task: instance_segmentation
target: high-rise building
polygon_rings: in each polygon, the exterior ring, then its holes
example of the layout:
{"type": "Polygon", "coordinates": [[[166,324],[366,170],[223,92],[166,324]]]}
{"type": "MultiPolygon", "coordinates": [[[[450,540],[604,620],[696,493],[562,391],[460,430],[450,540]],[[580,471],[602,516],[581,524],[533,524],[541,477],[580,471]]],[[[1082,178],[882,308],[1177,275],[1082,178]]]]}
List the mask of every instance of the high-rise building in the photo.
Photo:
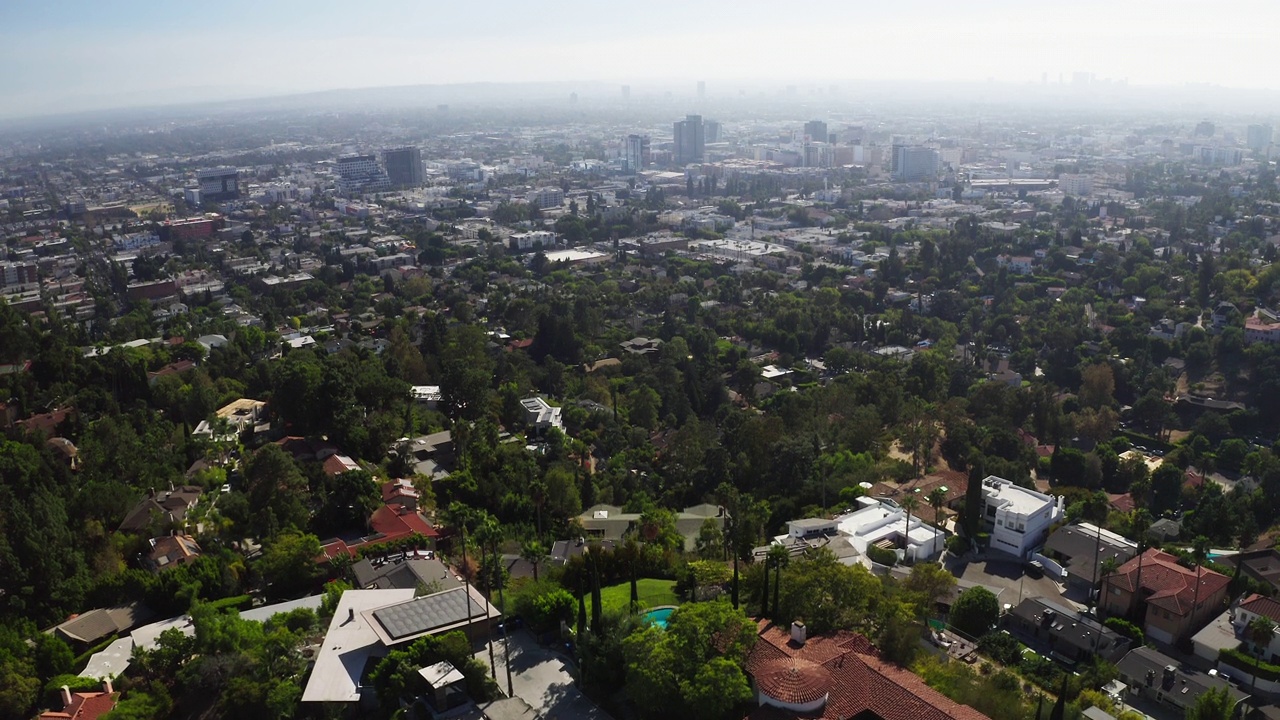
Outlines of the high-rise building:
{"type": "Polygon", "coordinates": [[[705,131],[702,118],[698,115],[688,115],[685,120],[677,121],[673,124],[673,152],[675,163],[681,165],[702,161],[705,154],[705,131]]]}
{"type": "Polygon", "coordinates": [[[1272,126],[1264,124],[1258,125],[1249,125],[1247,129],[1247,144],[1250,149],[1257,151],[1265,150],[1271,143],[1273,134],[1272,126]]]}
{"type": "Polygon", "coordinates": [[[197,178],[202,202],[218,202],[239,199],[240,195],[238,184],[238,171],[232,167],[218,167],[198,171],[197,178]]]}
{"type": "Polygon", "coordinates": [[[1216,129],[1214,123],[1206,120],[1198,123],[1195,128],[1194,135],[1198,137],[1212,137],[1214,134],[1216,129]]]}
{"type": "Polygon", "coordinates": [[[630,85],[621,85],[621,90],[622,98],[627,101],[630,97],[631,91],[630,85]]]}
{"type": "Polygon", "coordinates": [[[813,120],[805,123],[804,128],[804,133],[808,140],[819,142],[830,142],[830,138],[827,125],[824,121],[813,120]]]}
{"type": "Polygon", "coordinates": [[[894,145],[891,160],[891,167],[893,178],[901,182],[916,182],[927,181],[936,179],[939,167],[939,156],[936,150],[921,146],[894,145]]]}
{"type": "Polygon", "coordinates": [[[342,194],[357,194],[387,191],[391,189],[391,182],[384,170],[378,163],[374,155],[349,155],[338,158],[336,166],[338,176],[337,189],[342,194]]]}
{"type": "Polygon", "coordinates": [[[384,168],[391,184],[396,187],[407,188],[420,186],[423,182],[423,168],[420,148],[409,146],[399,148],[384,150],[382,155],[384,168]]]}
{"type": "Polygon", "coordinates": [[[624,170],[631,173],[638,172],[648,167],[651,159],[650,139],[647,135],[631,134],[626,138],[623,156],[624,164],[624,170]]]}
{"type": "Polygon", "coordinates": [[[706,85],[705,81],[698,81],[697,86],[697,94],[699,99],[704,99],[706,94],[706,85]]]}
{"type": "Polygon", "coordinates": [[[704,139],[706,144],[717,143],[721,141],[722,124],[718,121],[709,119],[704,121],[703,125],[704,131],[704,139]]]}

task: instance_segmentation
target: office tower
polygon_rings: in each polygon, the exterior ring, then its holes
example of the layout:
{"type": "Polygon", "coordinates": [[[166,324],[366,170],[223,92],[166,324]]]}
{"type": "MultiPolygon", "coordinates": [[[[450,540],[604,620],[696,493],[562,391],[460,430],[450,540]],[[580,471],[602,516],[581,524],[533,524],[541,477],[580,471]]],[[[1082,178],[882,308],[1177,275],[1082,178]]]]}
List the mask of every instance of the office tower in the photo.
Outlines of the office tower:
{"type": "Polygon", "coordinates": [[[373,155],[350,155],[338,158],[336,166],[338,177],[337,188],[340,193],[347,194],[367,193],[391,190],[391,182],[373,155]]]}
{"type": "Polygon", "coordinates": [[[574,92],[570,94],[569,99],[570,104],[576,104],[578,101],[578,93],[574,92]]]}
{"type": "Polygon", "coordinates": [[[423,184],[423,167],[420,148],[414,147],[403,147],[383,151],[383,163],[390,182],[394,187],[405,188],[416,187],[423,184]]]}
{"type": "Polygon", "coordinates": [[[705,120],[703,124],[704,132],[704,139],[706,144],[717,143],[721,141],[722,124],[718,121],[712,120],[705,120]]]}
{"type": "Polygon", "coordinates": [[[826,143],[830,141],[829,131],[826,123],[818,120],[814,120],[805,123],[804,128],[804,133],[810,141],[822,142],[826,143]]]}
{"type": "Polygon", "coordinates": [[[1216,129],[1214,123],[1206,120],[1197,124],[1194,133],[1195,136],[1200,137],[1212,137],[1214,134],[1216,129]]]}
{"type": "Polygon", "coordinates": [[[894,179],[901,182],[916,182],[927,181],[936,179],[939,166],[939,156],[936,150],[928,147],[900,145],[894,144],[891,162],[892,174],[894,179]]]}
{"type": "Polygon", "coordinates": [[[202,202],[218,202],[239,199],[240,195],[238,184],[238,171],[232,167],[217,167],[198,171],[197,178],[202,202]]]}
{"type": "Polygon", "coordinates": [[[1272,126],[1264,124],[1262,125],[1249,125],[1247,129],[1247,144],[1250,149],[1257,151],[1265,150],[1270,144],[1272,140],[1272,126]]]}
{"type": "Polygon", "coordinates": [[[630,97],[631,91],[630,85],[621,85],[621,90],[622,98],[627,101],[630,97]]]}
{"type": "Polygon", "coordinates": [[[705,81],[698,81],[697,86],[697,94],[699,99],[704,99],[706,94],[706,85],[705,81]]]}
{"type": "Polygon", "coordinates": [[[644,135],[632,134],[626,138],[623,158],[624,162],[624,170],[631,173],[638,172],[648,167],[650,162],[650,138],[644,135]]]}
{"type": "Polygon", "coordinates": [[[705,153],[705,140],[703,119],[698,115],[688,115],[685,120],[677,121],[673,124],[673,152],[676,165],[683,165],[701,161],[705,153]]]}

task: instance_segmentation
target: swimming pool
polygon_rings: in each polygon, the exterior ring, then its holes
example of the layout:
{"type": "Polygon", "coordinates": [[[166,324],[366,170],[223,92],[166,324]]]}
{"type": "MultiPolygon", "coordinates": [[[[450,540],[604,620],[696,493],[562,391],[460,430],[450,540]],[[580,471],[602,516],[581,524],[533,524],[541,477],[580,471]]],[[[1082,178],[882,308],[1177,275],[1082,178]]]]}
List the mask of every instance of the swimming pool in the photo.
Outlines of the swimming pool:
{"type": "Polygon", "coordinates": [[[665,629],[667,626],[669,617],[676,608],[675,606],[663,606],[646,611],[642,616],[642,620],[647,624],[652,624],[665,629]]]}

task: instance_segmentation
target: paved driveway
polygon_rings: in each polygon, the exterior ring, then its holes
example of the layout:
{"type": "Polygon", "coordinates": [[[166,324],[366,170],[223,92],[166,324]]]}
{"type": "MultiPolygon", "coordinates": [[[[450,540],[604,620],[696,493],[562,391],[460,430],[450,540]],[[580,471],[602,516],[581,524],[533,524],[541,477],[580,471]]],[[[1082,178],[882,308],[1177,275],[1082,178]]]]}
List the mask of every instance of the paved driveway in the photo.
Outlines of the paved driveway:
{"type": "MultiPolygon", "coordinates": [[[[513,693],[531,706],[540,718],[559,720],[611,720],[610,716],[601,710],[575,686],[569,663],[560,655],[539,645],[530,633],[521,629],[510,636],[510,654],[513,693]]],[[[498,686],[505,692],[507,686],[502,643],[495,637],[495,654],[498,686]]],[[[488,667],[489,661],[487,648],[475,655],[488,667]]]]}
{"type": "Polygon", "coordinates": [[[947,563],[948,569],[959,578],[967,582],[1001,590],[997,598],[1001,605],[1008,604],[1015,606],[1023,599],[1030,597],[1044,597],[1065,605],[1073,605],[1073,600],[1063,595],[1063,587],[1047,574],[1041,578],[1025,577],[1021,563],[1014,560],[1002,558],[985,558],[965,562],[953,559],[947,563]]]}

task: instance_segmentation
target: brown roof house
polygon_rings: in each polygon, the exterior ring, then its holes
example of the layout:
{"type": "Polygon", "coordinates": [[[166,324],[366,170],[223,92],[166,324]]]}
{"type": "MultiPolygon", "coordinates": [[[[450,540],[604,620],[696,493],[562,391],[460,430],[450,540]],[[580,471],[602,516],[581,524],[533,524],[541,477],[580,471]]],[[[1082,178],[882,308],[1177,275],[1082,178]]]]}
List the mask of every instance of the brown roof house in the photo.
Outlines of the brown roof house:
{"type": "Polygon", "coordinates": [[[38,715],[38,720],[97,720],[115,708],[119,695],[113,688],[110,679],[103,682],[103,692],[71,692],[67,685],[61,688],[61,710],[48,710],[38,715]]]}
{"type": "Polygon", "coordinates": [[[128,513],[118,529],[123,532],[145,532],[155,523],[181,525],[185,520],[188,511],[197,504],[204,490],[197,486],[183,486],[175,488],[171,486],[170,490],[157,492],[154,489],[128,513]]]}
{"type": "Polygon", "coordinates": [[[186,534],[174,534],[150,539],[151,548],[144,557],[144,563],[148,569],[154,572],[158,572],[181,565],[193,563],[201,554],[201,550],[194,538],[186,534]]]}
{"type": "Polygon", "coordinates": [[[139,603],[95,609],[74,616],[48,631],[77,648],[89,647],[115,633],[121,633],[135,628],[150,620],[155,614],[148,607],[139,603]]]}
{"type": "Polygon", "coordinates": [[[1124,616],[1141,619],[1146,636],[1158,642],[1172,644],[1194,633],[1226,608],[1229,578],[1216,572],[1202,568],[1192,569],[1179,565],[1177,557],[1153,548],[1121,565],[1116,572],[1103,578],[1101,606],[1107,616],[1124,616]]]}
{"type": "Polygon", "coordinates": [[[795,622],[789,630],[762,622],[758,640],[748,656],[747,667],[758,706],[747,715],[748,720],[795,720],[801,718],[832,720],[987,720],[987,716],[969,706],[954,702],[930,687],[917,675],[883,659],[868,639],[861,635],[846,631],[809,638],[803,623],[795,622]]]}

